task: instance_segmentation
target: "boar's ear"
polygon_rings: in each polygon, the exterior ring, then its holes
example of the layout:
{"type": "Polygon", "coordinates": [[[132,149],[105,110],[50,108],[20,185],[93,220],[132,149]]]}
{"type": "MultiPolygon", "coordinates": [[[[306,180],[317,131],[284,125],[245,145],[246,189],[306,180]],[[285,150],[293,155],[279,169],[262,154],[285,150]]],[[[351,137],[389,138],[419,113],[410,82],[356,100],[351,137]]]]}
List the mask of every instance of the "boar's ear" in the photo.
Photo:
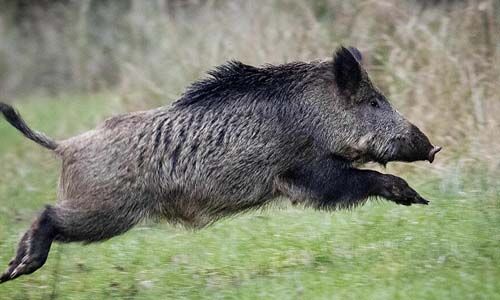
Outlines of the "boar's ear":
{"type": "Polygon", "coordinates": [[[348,47],[349,52],[355,57],[358,62],[358,63],[363,64],[363,58],[361,53],[360,50],[354,47],[348,47]]]}
{"type": "Polygon", "coordinates": [[[340,47],[334,55],[333,63],[333,67],[334,71],[335,81],[340,90],[344,92],[352,93],[356,92],[359,86],[362,79],[362,72],[360,63],[362,59],[361,53],[358,49],[351,47],[348,49],[344,47],[340,47]]]}

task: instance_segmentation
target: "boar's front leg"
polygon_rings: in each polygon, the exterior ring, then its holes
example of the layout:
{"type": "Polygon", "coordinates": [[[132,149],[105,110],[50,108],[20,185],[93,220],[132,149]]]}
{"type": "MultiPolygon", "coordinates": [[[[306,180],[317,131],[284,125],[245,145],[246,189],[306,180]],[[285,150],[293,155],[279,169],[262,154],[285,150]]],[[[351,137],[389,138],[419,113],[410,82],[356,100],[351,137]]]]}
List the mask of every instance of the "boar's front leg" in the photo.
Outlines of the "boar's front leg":
{"type": "Polygon", "coordinates": [[[376,172],[370,171],[376,173],[376,175],[371,175],[375,177],[375,196],[380,196],[387,199],[403,205],[419,204],[423,204],[427,205],[429,201],[421,197],[416,191],[411,188],[405,180],[399,177],[393,175],[387,174],[383,174],[376,172]]]}
{"type": "Polygon", "coordinates": [[[420,204],[425,204],[429,202],[423,198],[402,179],[396,176],[385,174],[370,170],[362,170],[351,167],[348,163],[332,158],[325,158],[297,168],[290,170],[278,178],[276,182],[276,189],[296,203],[301,203],[322,209],[348,208],[364,203],[369,197],[382,197],[386,199],[403,205],[420,204]]]}

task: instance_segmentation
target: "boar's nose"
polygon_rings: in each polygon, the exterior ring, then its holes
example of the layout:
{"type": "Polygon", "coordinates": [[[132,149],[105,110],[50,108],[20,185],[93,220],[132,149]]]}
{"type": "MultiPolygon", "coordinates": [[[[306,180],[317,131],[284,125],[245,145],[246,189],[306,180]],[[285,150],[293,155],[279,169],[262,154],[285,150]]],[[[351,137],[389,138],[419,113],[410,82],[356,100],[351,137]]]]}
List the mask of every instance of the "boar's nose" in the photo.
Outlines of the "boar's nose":
{"type": "Polygon", "coordinates": [[[428,156],[428,160],[431,164],[434,160],[434,158],[437,153],[442,149],[442,147],[436,146],[434,146],[430,151],[428,156]]]}

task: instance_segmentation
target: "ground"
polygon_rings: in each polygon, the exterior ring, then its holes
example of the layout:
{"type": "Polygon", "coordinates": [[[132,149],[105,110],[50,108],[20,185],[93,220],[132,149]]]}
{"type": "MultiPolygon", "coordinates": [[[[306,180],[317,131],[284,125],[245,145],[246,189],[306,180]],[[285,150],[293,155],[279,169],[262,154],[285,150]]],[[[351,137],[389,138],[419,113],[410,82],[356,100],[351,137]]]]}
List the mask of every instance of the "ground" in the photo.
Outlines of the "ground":
{"type": "MultiPolygon", "coordinates": [[[[105,242],[83,246],[79,244],[54,244],[45,266],[34,274],[0,285],[0,299],[209,299],[218,298],[241,299],[500,299],[500,196],[489,187],[452,189],[438,176],[409,175],[408,179],[419,193],[431,201],[429,206],[399,206],[382,200],[372,201],[354,210],[329,213],[290,207],[268,209],[224,220],[200,231],[192,231],[164,224],[145,223],[125,234],[105,242]]],[[[18,239],[44,204],[54,202],[59,163],[51,153],[23,137],[5,122],[0,119],[0,267],[5,267],[14,253],[18,239]]],[[[30,125],[55,137],[66,137],[93,127],[104,117],[119,112],[121,106],[110,96],[60,97],[56,99],[16,102],[17,107],[30,125]]]]}

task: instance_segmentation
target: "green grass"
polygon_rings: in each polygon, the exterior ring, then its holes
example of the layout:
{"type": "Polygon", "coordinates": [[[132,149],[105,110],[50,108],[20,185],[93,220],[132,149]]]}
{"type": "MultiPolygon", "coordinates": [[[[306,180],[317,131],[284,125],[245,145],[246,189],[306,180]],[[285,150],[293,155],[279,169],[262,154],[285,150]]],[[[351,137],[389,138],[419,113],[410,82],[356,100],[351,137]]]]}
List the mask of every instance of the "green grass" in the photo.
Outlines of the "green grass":
{"type": "MultiPolygon", "coordinates": [[[[415,176],[411,181],[418,191],[433,202],[428,206],[405,207],[382,201],[374,201],[354,210],[329,213],[293,208],[267,210],[224,220],[208,228],[195,232],[162,224],[144,224],[123,235],[102,243],[83,246],[79,244],[55,244],[45,266],[34,274],[0,285],[0,299],[105,299],[114,298],[137,299],[205,299],[221,298],[240,299],[500,299],[500,201],[497,193],[468,190],[457,192],[444,191],[440,177],[421,179],[415,176]]],[[[4,121],[0,122],[0,267],[5,267],[14,252],[18,239],[44,204],[54,202],[59,164],[52,154],[24,138],[4,121]]],[[[110,96],[97,96],[83,101],[68,97],[51,100],[26,101],[16,105],[30,125],[55,137],[66,137],[93,127],[103,117],[118,112],[119,106],[110,96]]]]}

